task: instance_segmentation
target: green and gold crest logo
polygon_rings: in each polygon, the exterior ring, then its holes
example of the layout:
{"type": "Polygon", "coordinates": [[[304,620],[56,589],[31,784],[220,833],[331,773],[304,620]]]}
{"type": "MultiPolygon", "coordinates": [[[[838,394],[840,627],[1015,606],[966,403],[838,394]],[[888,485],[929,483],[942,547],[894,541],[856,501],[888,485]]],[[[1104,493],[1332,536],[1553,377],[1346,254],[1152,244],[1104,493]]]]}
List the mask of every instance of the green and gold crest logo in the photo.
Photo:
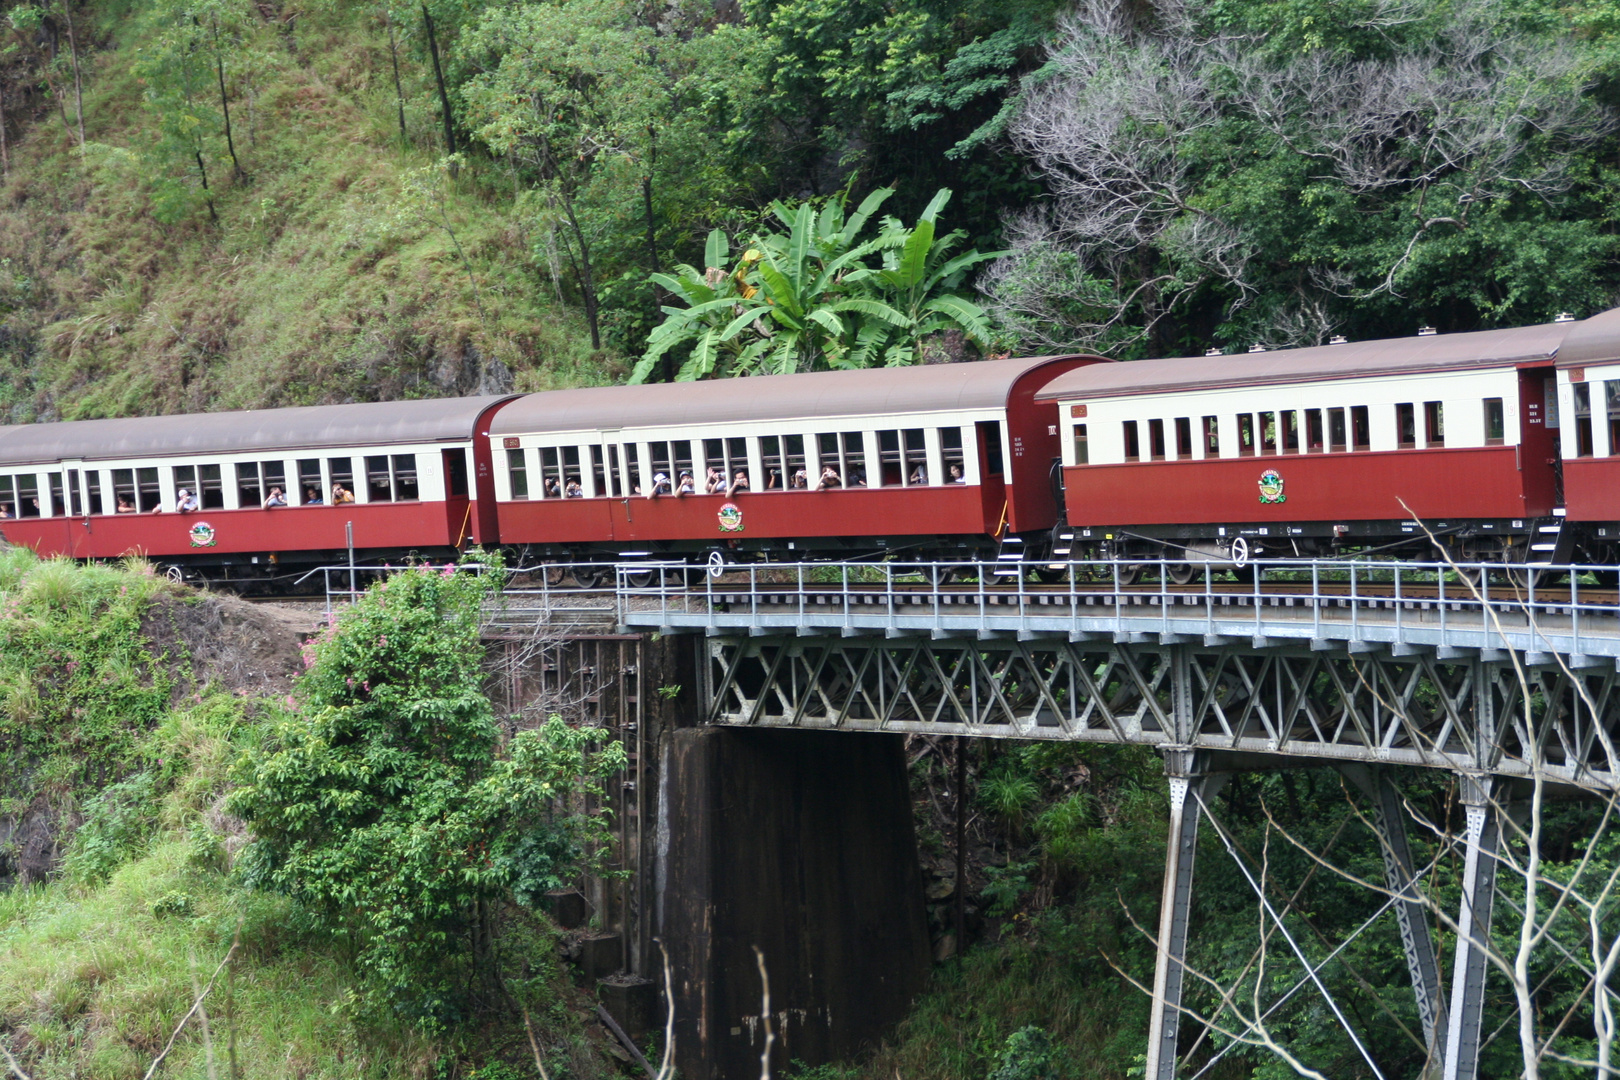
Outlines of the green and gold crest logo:
{"type": "Polygon", "coordinates": [[[742,532],[744,527],[742,510],[735,504],[729,501],[721,505],[718,511],[718,524],[721,532],[742,532]]]}
{"type": "Polygon", "coordinates": [[[1275,469],[1267,469],[1262,474],[1259,480],[1259,502],[1263,504],[1278,504],[1286,502],[1286,496],[1284,492],[1284,480],[1275,469]]]}

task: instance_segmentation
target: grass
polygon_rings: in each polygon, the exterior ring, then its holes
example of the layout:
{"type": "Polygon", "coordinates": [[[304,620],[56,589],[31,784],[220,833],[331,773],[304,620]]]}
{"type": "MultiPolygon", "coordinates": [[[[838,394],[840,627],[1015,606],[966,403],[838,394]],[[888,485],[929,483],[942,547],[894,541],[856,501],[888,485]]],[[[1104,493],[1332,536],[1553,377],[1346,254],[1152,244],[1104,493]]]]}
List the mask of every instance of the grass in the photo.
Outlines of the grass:
{"type": "Polygon", "coordinates": [[[233,118],[246,180],[234,181],[220,159],[208,162],[220,221],[211,225],[201,204],[171,225],[152,216],[152,126],[133,67],[140,49],[164,28],[147,5],[100,9],[99,48],[88,55],[85,108],[89,149],[82,157],[53,112],[41,111],[12,149],[12,171],[0,186],[0,249],[10,259],[0,282],[0,402],[18,421],[459,394],[513,383],[523,390],[607,380],[612,357],[590,353],[582,326],[531,254],[529,223],[501,169],[476,158],[445,186],[446,213],[479,283],[487,318],[480,317],[463,264],[444,229],[403,211],[402,179],[440,153],[425,71],[403,56],[413,145],[399,146],[385,33],[368,8],[324,4],[299,14],[290,32],[280,22],[256,25],[248,45],[257,62],[234,86],[233,118]]]}

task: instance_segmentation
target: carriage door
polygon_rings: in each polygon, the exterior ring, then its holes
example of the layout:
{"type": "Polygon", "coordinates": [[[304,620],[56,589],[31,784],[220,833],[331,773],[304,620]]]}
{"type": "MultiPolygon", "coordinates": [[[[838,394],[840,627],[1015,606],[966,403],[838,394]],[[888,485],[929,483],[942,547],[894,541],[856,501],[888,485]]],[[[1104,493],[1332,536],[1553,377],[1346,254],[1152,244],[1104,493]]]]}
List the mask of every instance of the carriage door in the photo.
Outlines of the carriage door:
{"type": "Polygon", "coordinates": [[[1554,506],[1562,505],[1561,458],[1555,372],[1549,367],[1519,370],[1519,394],[1521,414],[1521,430],[1519,463],[1526,516],[1546,517],[1554,506]]]}
{"type": "Polygon", "coordinates": [[[1005,522],[1008,509],[1008,493],[1000,421],[980,421],[976,425],[980,488],[984,518],[984,528],[987,535],[997,535],[1005,522]]]}
{"type": "Polygon", "coordinates": [[[473,533],[472,510],[470,495],[469,474],[465,448],[442,450],[448,535],[452,544],[457,547],[465,546],[473,533]]]}

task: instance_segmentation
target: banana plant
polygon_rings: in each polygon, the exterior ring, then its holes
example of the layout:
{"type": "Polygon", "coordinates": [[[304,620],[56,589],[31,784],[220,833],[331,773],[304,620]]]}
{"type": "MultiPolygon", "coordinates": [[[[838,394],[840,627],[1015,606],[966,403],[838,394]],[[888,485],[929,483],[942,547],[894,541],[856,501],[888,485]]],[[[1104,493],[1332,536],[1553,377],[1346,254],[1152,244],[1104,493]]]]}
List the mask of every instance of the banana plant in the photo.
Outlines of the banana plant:
{"type": "Polygon", "coordinates": [[[954,328],[982,347],[989,335],[984,311],[951,290],[962,286],[969,268],[994,256],[971,252],[948,257],[963,235],[956,232],[936,241],[935,220],[951,194],[942,188],[912,230],[890,217],[875,237],[862,241],[861,234],[893,189],[873,191],[849,216],[840,200],[831,200],[818,210],[810,203],[775,202],[770,209],[787,231],[759,234],[733,266],[726,236],[717,229],[707,239],[704,271],[686,264],[651,279],[687,306],[664,306],[665,320],[650,335],[647,349],[630,378],[633,383],[646,381],[666,351],[690,345],[690,351],[677,376],[678,382],[708,377],[909,364],[915,362],[919,337],[954,328]]]}

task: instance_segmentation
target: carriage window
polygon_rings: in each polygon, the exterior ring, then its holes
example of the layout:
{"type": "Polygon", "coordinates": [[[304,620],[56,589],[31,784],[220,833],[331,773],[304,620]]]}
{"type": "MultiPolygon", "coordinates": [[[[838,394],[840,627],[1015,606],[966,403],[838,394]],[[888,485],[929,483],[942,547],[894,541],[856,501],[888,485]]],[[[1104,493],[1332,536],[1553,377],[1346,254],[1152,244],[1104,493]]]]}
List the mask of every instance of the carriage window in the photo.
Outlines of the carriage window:
{"type": "Polygon", "coordinates": [[[540,498],[554,498],[561,497],[563,489],[563,479],[560,454],[558,448],[546,447],[539,450],[540,474],[540,498]]]}
{"type": "Polygon", "coordinates": [[[1165,437],[1163,420],[1158,419],[1149,419],[1148,424],[1150,453],[1153,460],[1165,460],[1165,437]]]}
{"type": "Polygon", "coordinates": [[[1395,405],[1396,415],[1397,440],[1399,448],[1411,448],[1416,446],[1414,405],[1410,403],[1400,403],[1395,405]]]}
{"type": "Polygon", "coordinates": [[[415,501],[420,498],[420,494],[416,463],[416,454],[397,454],[392,456],[392,460],[396,499],[402,501],[415,501]]]}
{"type": "Polygon", "coordinates": [[[1281,412],[1280,417],[1282,441],[1282,453],[1300,453],[1299,412],[1292,410],[1281,412]]]}
{"type": "Polygon", "coordinates": [[[780,437],[774,436],[765,436],[760,439],[762,464],[764,470],[766,490],[781,490],[787,485],[780,437]]]}
{"type": "Polygon", "coordinates": [[[666,442],[653,442],[648,444],[649,448],[649,462],[650,472],[653,477],[662,472],[669,478],[673,489],[676,474],[672,469],[670,443],[666,442]]]}
{"type": "MultiPolygon", "coordinates": [[[[355,483],[353,473],[352,458],[329,458],[327,462],[331,489],[327,494],[329,502],[335,504],[340,501],[336,490],[341,486],[348,494],[350,502],[356,498],[354,491],[355,483]]],[[[203,482],[205,491],[207,487],[206,477],[203,482]]],[[[208,506],[205,494],[204,509],[208,506]]]]}
{"type": "Polygon", "coordinates": [[[1086,424],[1076,424],[1073,431],[1074,461],[1075,465],[1084,465],[1089,463],[1089,450],[1086,424]]]}
{"type": "Polygon", "coordinates": [[[1324,450],[1324,439],[1322,411],[1318,409],[1305,410],[1305,426],[1306,448],[1308,452],[1316,453],[1324,450]]]}
{"type": "Polygon", "coordinates": [[[1352,444],[1355,451],[1364,451],[1370,449],[1370,425],[1369,408],[1365,406],[1355,406],[1350,409],[1352,444]]]}
{"type": "Polygon", "coordinates": [[[622,486],[622,491],[636,495],[643,494],[640,484],[640,479],[638,448],[633,442],[618,448],[622,458],[624,474],[622,486]]]}
{"type": "Polygon", "coordinates": [[[1258,414],[1258,421],[1261,450],[1262,454],[1276,454],[1278,450],[1278,427],[1275,412],[1263,412],[1258,414]]]}
{"type": "Polygon", "coordinates": [[[901,486],[903,482],[903,473],[900,446],[900,433],[896,429],[877,432],[879,443],[879,461],[880,465],[879,484],[883,486],[901,486]]]}
{"type": "Polygon", "coordinates": [[[80,474],[78,470],[69,470],[67,476],[67,488],[69,501],[73,515],[78,516],[83,515],[83,503],[80,485],[80,474]]]}
{"type": "Polygon", "coordinates": [[[1176,446],[1176,455],[1179,460],[1186,460],[1192,458],[1192,445],[1191,422],[1190,418],[1182,417],[1174,419],[1176,446]]]}
{"type": "Polygon", "coordinates": [[[1620,456],[1620,379],[1603,382],[1609,440],[1609,452],[1611,456],[1620,456]]]}
{"type": "Polygon", "coordinates": [[[61,472],[52,472],[47,475],[50,496],[51,512],[53,516],[63,516],[66,512],[62,476],[61,472]]]}
{"type": "Polygon", "coordinates": [[[840,433],[826,433],[818,436],[821,464],[823,470],[830,468],[836,472],[839,485],[846,487],[867,487],[863,438],[860,432],[840,433]]]}
{"type": "Polygon", "coordinates": [[[1238,429],[1238,452],[1240,456],[1253,456],[1256,451],[1256,441],[1254,435],[1253,418],[1251,414],[1241,414],[1237,417],[1238,429]]]}
{"type": "Polygon", "coordinates": [[[511,498],[516,499],[528,499],[528,493],[527,472],[525,458],[525,452],[521,449],[510,449],[506,451],[507,457],[511,498]]]}
{"type": "Polygon", "coordinates": [[[285,461],[276,460],[261,462],[261,473],[266,499],[274,489],[279,489],[283,498],[290,504],[296,503],[296,499],[288,495],[285,473],[285,461]]]}
{"type": "Polygon", "coordinates": [[[89,470],[84,473],[87,499],[88,514],[97,515],[104,513],[100,483],[100,474],[98,470],[89,470]]]}
{"type": "Polygon", "coordinates": [[[394,492],[390,476],[389,460],[387,456],[378,455],[364,457],[368,502],[387,502],[393,500],[394,492]]]}
{"type": "Polygon", "coordinates": [[[902,433],[904,455],[903,468],[906,484],[920,486],[930,483],[927,470],[927,458],[925,432],[921,429],[904,429],[902,433]]]}
{"type": "Polygon", "coordinates": [[[1424,402],[1425,440],[1428,447],[1439,447],[1444,445],[1443,403],[1439,401],[1424,402]]]}
{"type": "Polygon", "coordinates": [[[668,477],[673,491],[678,488],[681,474],[693,472],[692,443],[689,439],[670,442],[656,442],[649,444],[650,462],[653,474],[664,472],[668,477]]]}
{"type": "Polygon", "coordinates": [[[202,509],[222,509],[224,505],[222,466],[217,465],[202,465],[198,467],[198,480],[201,490],[200,497],[202,509]]]}
{"type": "Polygon", "coordinates": [[[262,503],[263,497],[257,463],[237,463],[235,469],[238,492],[238,505],[242,508],[257,507],[262,503]]]}
{"type": "Polygon", "coordinates": [[[1341,408],[1327,409],[1329,450],[1342,453],[1347,447],[1346,436],[1345,410],[1341,408]]]}
{"type": "Polygon", "coordinates": [[[1140,448],[1138,426],[1137,421],[1125,421],[1122,426],[1125,461],[1140,461],[1140,448]]]}
{"type": "Polygon", "coordinates": [[[180,492],[185,491],[194,495],[198,492],[196,481],[196,466],[174,466],[173,473],[173,485],[176,504],[180,502],[180,492]]]}
{"type": "Polygon", "coordinates": [[[7,518],[13,518],[19,516],[14,478],[9,475],[0,475],[0,517],[7,518]]]}
{"type": "Polygon", "coordinates": [[[1202,421],[1202,435],[1205,457],[1216,458],[1220,456],[1218,416],[1203,416],[1202,421]]]}
{"type": "Polygon", "coordinates": [[[578,497],[583,494],[581,456],[580,448],[576,446],[566,446],[561,448],[562,471],[563,475],[562,490],[563,497],[578,497]]]}
{"type": "Polygon", "coordinates": [[[326,500],[323,490],[320,459],[301,459],[296,462],[299,488],[297,494],[299,503],[306,505],[315,505],[324,504],[326,500]]]}
{"type": "Polygon", "coordinates": [[[784,437],[784,482],[787,487],[800,489],[812,486],[813,478],[809,475],[806,465],[804,435],[789,435],[784,437]]]}
{"type": "MultiPolygon", "coordinates": [[[[136,504],[134,469],[116,469],[111,471],[115,509],[116,513],[134,513],[136,504]]],[[[25,499],[23,508],[24,516],[27,516],[27,502],[25,499]]]]}
{"type": "Polygon", "coordinates": [[[965,483],[966,475],[962,436],[962,429],[957,427],[939,429],[941,448],[942,465],[945,471],[945,480],[949,483],[965,483]]]}
{"type": "Polygon", "coordinates": [[[1593,440],[1590,383],[1573,384],[1575,412],[1576,454],[1580,457],[1589,457],[1593,455],[1593,440]]]}
{"type": "Polygon", "coordinates": [[[1484,402],[1485,445],[1503,445],[1505,438],[1503,398],[1486,398],[1484,402]]]}
{"type": "MultiPolygon", "coordinates": [[[[593,491],[595,496],[604,497],[610,495],[607,486],[606,469],[602,447],[594,445],[589,448],[592,475],[594,486],[593,491]]],[[[617,483],[616,475],[613,482],[617,483]]]]}

